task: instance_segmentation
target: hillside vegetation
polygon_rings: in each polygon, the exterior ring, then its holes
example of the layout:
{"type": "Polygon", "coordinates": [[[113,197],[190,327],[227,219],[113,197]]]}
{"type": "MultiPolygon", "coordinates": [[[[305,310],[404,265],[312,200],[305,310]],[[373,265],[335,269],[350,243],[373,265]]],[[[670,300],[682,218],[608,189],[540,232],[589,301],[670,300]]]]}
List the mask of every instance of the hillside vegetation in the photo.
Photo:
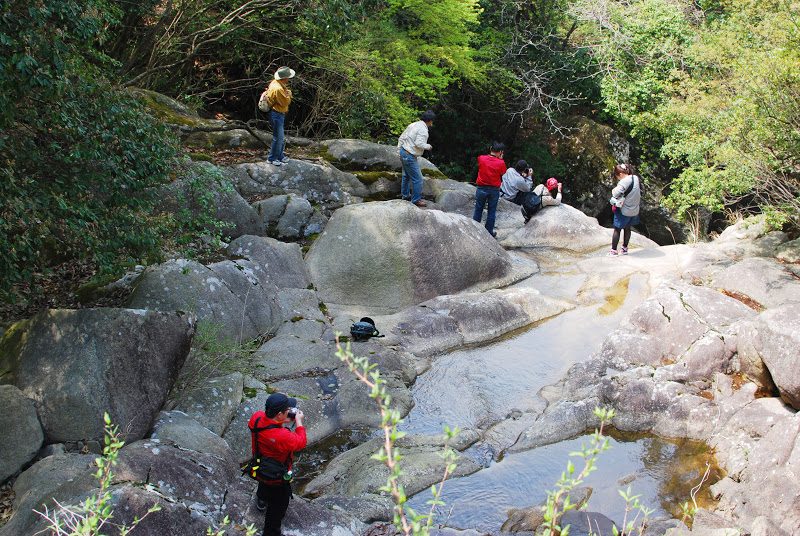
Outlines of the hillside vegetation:
{"type": "Polygon", "coordinates": [[[664,204],[680,218],[698,224],[710,211],[766,212],[774,225],[797,227],[800,181],[800,4],[792,0],[633,0],[628,2],[576,0],[246,0],[41,0],[34,2],[8,1],[0,18],[0,249],[0,297],[7,301],[30,298],[40,274],[74,260],[99,275],[118,273],[123,267],[160,258],[166,241],[180,245],[193,224],[174,216],[153,216],[156,187],[173,179],[182,154],[174,137],[124,89],[135,86],[162,92],[206,113],[242,119],[255,117],[257,96],[278,65],[290,65],[299,72],[289,126],[302,136],[392,139],[419,111],[432,107],[439,115],[432,137],[438,167],[454,178],[471,179],[473,158],[495,137],[511,143],[510,157],[525,157],[535,164],[538,176],[561,168],[547,146],[547,137],[571,135],[569,118],[580,114],[609,125],[634,142],[636,163],[644,174],[666,184],[664,204]]]}

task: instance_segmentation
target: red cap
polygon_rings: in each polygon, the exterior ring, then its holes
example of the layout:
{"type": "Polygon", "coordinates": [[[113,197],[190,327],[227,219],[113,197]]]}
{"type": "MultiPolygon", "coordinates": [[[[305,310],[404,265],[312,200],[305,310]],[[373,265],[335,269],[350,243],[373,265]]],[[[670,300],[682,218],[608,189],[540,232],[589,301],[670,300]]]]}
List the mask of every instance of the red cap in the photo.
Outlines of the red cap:
{"type": "Polygon", "coordinates": [[[556,178],[552,177],[546,181],[546,188],[549,190],[555,190],[558,186],[558,182],[556,178]]]}

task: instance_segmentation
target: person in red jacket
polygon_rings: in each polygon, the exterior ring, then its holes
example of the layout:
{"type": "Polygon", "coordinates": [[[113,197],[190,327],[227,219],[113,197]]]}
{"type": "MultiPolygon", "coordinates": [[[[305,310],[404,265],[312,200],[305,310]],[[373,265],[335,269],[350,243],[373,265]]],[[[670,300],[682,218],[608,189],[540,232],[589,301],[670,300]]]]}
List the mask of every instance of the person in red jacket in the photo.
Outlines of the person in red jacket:
{"type": "Polygon", "coordinates": [[[494,141],[490,149],[490,154],[478,156],[478,169],[476,197],[473,219],[477,222],[481,222],[484,207],[488,202],[487,217],[485,226],[490,235],[497,237],[494,229],[496,210],[500,195],[500,188],[503,176],[507,170],[503,157],[505,148],[503,143],[494,141]]]}
{"type": "MultiPolygon", "coordinates": [[[[291,472],[294,452],[303,449],[307,443],[306,431],[303,425],[304,416],[302,410],[296,409],[297,403],[296,398],[290,398],[282,393],[273,393],[267,398],[264,410],[255,412],[247,424],[252,433],[251,445],[253,456],[268,457],[278,461],[286,466],[290,476],[291,472]],[[284,426],[288,422],[296,425],[294,431],[284,426]]],[[[259,481],[257,493],[257,504],[260,511],[266,509],[263,536],[281,536],[281,524],[287,510],[292,493],[289,479],[270,481],[259,481]]]]}

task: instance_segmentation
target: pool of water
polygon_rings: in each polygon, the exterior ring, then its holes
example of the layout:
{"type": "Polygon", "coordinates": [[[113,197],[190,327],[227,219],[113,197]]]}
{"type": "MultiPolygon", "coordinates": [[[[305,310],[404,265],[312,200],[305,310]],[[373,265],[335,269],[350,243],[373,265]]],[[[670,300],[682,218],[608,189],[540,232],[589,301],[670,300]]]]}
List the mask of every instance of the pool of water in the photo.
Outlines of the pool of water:
{"type": "MultiPolygon", "coordinates": [[[[600,512],[620,524],[625,514],[625,502],[617,492],[630,486],[632,493],[638,495],[642,504],[655,511],[653,517],[680,517],[680,503],[689,500],[691,489],[701,482],[708,463],[709,475],[697,498],[698,504],[707,506],[712,503],[708,488],[722,476],[709,449],[702,443],[687,441],[672,441],[652,436],[632,436],[611,432],[610,449],[600,455],[596,471],[590,474],[583,485],[592,487],[593,491],[586,509],[600,512]]],[[[524,508],[543,503],[566,467],[568,459],[572,459],[578,473],[583,466],[580,458],[570,457],[570,453],[589,443],[589,435],[524,452],[512,454],[474,474],[446,482],[442,498],[446,505],[436,510],[435,523],[455,528],[497,531],[506,520],[508,508],[524,508]]],[[[408,504],[418,511],[429,511],[426,505],[431,493],[427,490],[411,498],[408,504]]]]}
{"type": "MultiPolygon", "coordinates": [[[[623,318],[647,296],[647,275],[635,274],[611,288],[592,305],[579,307],[483,346],[456,351],[436,358],[428,372],[418,378],[412,390],[415,405],[400,429],[414,433],[436,434],[441,432],[443,425],[484,429],[515,411],[534,411],[543,409],[543,402],[538,395],[540,388],[558,381],[572,364],[589,358],[600,346],[605,336],[619,325],[623,318]]],[[[539,285],[550,294],[560,295],[559,284],[569,285],[573,297],[583,281],[579,279],[565,281],[563,275],[537,278],[539,285]]]]}

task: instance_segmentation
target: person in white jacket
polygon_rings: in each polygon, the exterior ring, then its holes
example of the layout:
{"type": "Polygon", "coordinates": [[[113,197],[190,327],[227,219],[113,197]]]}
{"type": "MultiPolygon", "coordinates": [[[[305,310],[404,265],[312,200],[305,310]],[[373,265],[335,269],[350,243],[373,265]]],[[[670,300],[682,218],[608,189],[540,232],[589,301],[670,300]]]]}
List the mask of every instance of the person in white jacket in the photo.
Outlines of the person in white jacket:
{"type": "Polygon", "coordinates": [[[428,129],[432,126],[435,116],[434,111],[428,110],[421,114],[420,120],[408,125],[397,141],[402,166],[401,195],[403,199],[408,200],[418,207],[426,207],[426,203],[421,199],[423,179],[418,159],[427,150],[431,150],[432,146],[427,142],[429,133],[428,129]]]}
{"type": "Polygon", "coordinates": [[[632,167],[628,164],[617,164],[614,169],[614,176],[618,183],[613,189],[610,201],[614,213],[612,242],[610,256],[627,255],[629,242],[631,237],[631,226],[640,224],[639,216],[641,195],[641,182],[639,177],[634,175],[632,167]],[[624,229],[624,237],[621,251],[617,251],[620,235],[624,229]]]}

